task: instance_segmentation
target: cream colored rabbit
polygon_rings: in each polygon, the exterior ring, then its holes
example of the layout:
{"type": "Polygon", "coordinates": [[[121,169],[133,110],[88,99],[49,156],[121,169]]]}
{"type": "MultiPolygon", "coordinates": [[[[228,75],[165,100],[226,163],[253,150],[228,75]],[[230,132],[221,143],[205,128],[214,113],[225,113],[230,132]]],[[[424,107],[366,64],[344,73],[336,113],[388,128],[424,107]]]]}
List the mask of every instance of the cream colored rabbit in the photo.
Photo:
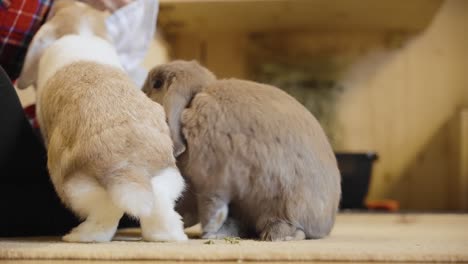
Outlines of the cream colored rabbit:
{"type": "Polygon", "coordinates": [[[163,108],[146,97],[132,82],[122,69],[113,46],[106,39],[104,14],[82,3],[58,0],[53,8],[52,18],[42,27],[34,38],[27,54],[24,67],[18,83],[21,89],[34,84],[37,89],[37,117],[48,149],[48,167],[52,182],[61,200],[75,213],[86,220],[62,238],[67,241],[92,242],[110,241],[116,232],[119,220],[125,212],[140,219],[143,238],[150,241],[187,240],[180,216],[174,209],[175,201],[184,189],[184,182],[176,166],[173,154],[173,147],[163,108]]]}
{"type": "Polygon", "coordinates": [[[204,238],[244,235],[253,235],[265,240],[283,240],[325,237],[333,227],[341,193],[340,175],[333,151],[320,125],[308,110],[286,93],[275,87],[253,82],[233,79],[219,80],[209,71],[195,62],[177,61],[153,68],[150,72],[143,89],[147,95],[157,102],[162,103],[165,108],[179,166],[190,187],[182,199],[181,211],[187,226],[201,220],[204,238]]]}

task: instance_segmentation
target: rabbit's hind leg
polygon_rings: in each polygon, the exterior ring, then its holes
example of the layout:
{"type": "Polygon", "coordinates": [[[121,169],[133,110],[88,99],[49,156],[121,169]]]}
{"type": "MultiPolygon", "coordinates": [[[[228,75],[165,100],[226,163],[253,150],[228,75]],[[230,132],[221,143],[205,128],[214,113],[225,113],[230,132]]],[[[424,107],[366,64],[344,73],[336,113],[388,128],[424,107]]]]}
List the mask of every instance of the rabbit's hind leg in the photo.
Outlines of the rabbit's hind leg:
{"type": "Polygon", "coordinates": [[[306,238],[304,231],[294,226],[293,225],[282,220],[270,220],[265,224],[263,229],[260,233],[260,239],[266,241],[281,241],[298,240],[302,240],[306,238]]]}
{"type": "Polygon", "coordinates": [[[111,240],[116,232],[119,221],[123,214],[123,210],[119,209],[112,201],[110,196],[102,186],[93,178],[83,175],[75,175],[67,180],[64,185],[64,192],[66,197],[67,203],[75,213],[85,218],[85,221],[76,227],[68,234],[62,237],[64,241],[73,242],[106,242],[111,240]]]}
{"type": "Polygon", "coordinates": [[[228,211],[229,211],[227,202],[222,199],[217,195],[211,195],[206,194],[198,196],[199,216],[203,231],[202,238],[218,238],[217,235],[221,228],[225,222],[228,216],[228,211]]]}
{"type": "Polygon", "coordinates": [[[245,225],[242,224],[239,220],[230,216],[226,218],[226,219],[221,227],[216,233],[212,233],[209,237],[205,236],[204,238],[211,239],[221,239],[229,237],[250,238],[254,236],[250,233],[249,233],[245,225]]]}
{"type": "Polygon", "coordinates": [[[179,214],[175,210],[175,200],[179,197],[183,190],[184,186],[184,181],[178,170],[174,168],[167,168],[162,171],[156,176],[152,178],[151,182],[154,195],[154,205],[150,214],[146,216],[142,216],[140,220],[143,238],[148,241],[182,241],[188,239],[183,229],[183,223],[179,214]]]}

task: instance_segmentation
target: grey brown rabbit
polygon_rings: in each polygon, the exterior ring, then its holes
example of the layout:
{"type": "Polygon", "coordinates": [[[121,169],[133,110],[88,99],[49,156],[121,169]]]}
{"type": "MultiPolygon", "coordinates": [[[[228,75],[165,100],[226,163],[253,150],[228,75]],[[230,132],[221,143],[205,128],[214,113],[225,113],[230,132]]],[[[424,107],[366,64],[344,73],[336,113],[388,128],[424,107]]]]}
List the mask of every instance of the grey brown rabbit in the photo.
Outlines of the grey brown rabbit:
{"type": "Polygon", "coordinates": [[[324,237],[329,234],[333,226],[341,194],[340,175],[333,151],[321,126],[311,113],[296,100],[276,87],[237,79],[217,80],[214,74],[194,61],[176,61],[152,68],[143,88],[145,93],[155,101],[162,104],[166,112],[179,168],[190,186],[179,207],[186,226],[201,221],[204,239],[253,233],[263,240],[286,240],[324,237]]]}

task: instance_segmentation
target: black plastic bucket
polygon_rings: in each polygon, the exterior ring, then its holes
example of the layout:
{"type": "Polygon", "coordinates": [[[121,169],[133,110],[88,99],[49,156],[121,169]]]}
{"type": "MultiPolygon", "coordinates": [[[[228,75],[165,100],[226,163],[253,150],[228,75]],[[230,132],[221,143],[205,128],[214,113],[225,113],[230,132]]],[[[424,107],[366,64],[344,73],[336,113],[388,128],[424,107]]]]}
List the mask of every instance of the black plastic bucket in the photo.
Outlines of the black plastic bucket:
{"type": "Polygon", "coordinates": [[[341,182],[342,192],[342,196],[340,204],[340,209],[365,209],[365,199],[367,195],[372,171],[373,162],[377,160],[378,157],[376,153],[370,152],[368,153],[336,153],[336,156],[342,179],[341,182]]]}

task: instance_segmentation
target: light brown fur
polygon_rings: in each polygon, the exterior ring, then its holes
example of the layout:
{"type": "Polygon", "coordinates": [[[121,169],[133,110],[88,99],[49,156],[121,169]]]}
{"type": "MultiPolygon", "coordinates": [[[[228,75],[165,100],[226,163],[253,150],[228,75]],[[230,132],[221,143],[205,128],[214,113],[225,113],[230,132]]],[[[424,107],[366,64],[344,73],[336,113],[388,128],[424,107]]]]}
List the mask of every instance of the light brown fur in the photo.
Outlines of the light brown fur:
{"type": "Polygon", "coordinates": [[[47,82],[47,88],[41,95],[41,114],[43,118],[41,125],[49,131],[46,141],[48,148],[48,166],[52,176],[60,175],[54,182],[58,192],[64,202],[68,202],[62,191],[64,182],[70,177],[78,172],[95,177],[104,186],[121,181],[126,181],[137,183],[144,188],[150,190],[149,179],[162,169],[169,167],[175,167],[175,160],[172,154],[172,146],[167,125],[164,121],[164,111],[162,107],[151,102],[144,94],[131,84],[131,80],[120,70],[109,66],[99,65],[92,62],[78,62],[67,66],[58,72],[47,82]],[[142,175],[128,175],[123,179],[118,178],[118,170],[126,170],[133,168],[146,168],[142,175]]]}
{"type": "Polygon", "coordinates": [[[76,21],[80,21],[88,26],[93,34],[104,39],[109,39],[106,27],[103,21],[106,17],[106,14],[86,5],[77,5],[73,2],[77,0],[56,0],[52,7],[51,14],[52,18],[46,23],[56,25],[56,31],[58,36],[63,36],[74,32],[78,32],[81,24],[76,21]],[[85,20],[81,19],[86,16],[85,20]]]}
{"type": "Polygon", "coordinates": [[[252,232],[264,240],[282,240],[312,238],[320,238],[329,234],[333,226],[341,194],[340,177],[333,151],[319,123],[300,103],[278,88],[267,85],[235,79],[217,80],[214,75],[195,62],[176,61],[168,64],[155,67],[150,73],[144,87],[148,96],[163,105],[167,114],[173,140],[187,148],[178,158],[179,167],[193,189],[188,191],[179,205],[180,213],[190,221],[188,225],[193,224],[197,214],[202,224],[205,237],[217,237],[252,232]],[[240,230],[227,226],[238,221],[240,230]],[[229,221],[225,222],[227,209],[229,205],[229,221]],[[197,198],[197,206],[192,202],[197,198]]]}

